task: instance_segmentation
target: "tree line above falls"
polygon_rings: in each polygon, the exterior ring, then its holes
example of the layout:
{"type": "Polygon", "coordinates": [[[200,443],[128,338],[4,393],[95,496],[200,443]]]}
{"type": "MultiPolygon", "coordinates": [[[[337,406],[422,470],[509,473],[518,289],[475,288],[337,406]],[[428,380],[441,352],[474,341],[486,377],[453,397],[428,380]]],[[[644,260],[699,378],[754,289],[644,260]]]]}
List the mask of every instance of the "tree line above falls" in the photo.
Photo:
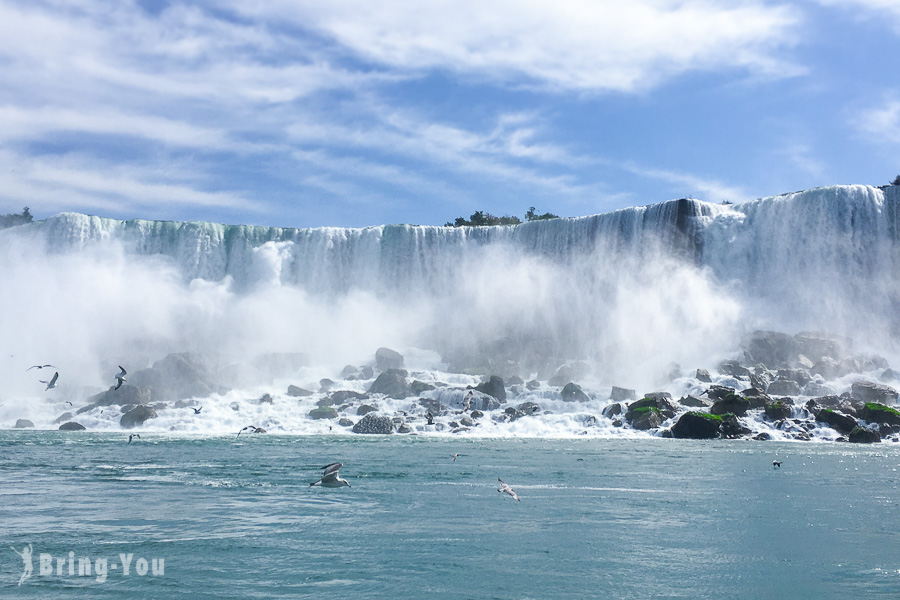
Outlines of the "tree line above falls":
{"type": "MultiPolygon", "coordinates": [[[[459,227],[468,226],[473,227],[503,225],[514,225],[521,224],[523,221],[517,217],[508,215],[500,217],[481,211],[477,211],[472,214],[468,220],[462,217],[457,217],[454,222],[447,222],[444,226],[453,227],[459,227]]],[[[535,207],[531,206],[524,216],[527,222],[553,219],[560,218],[556,215],[548,212],[540,215],[535,212],[535,207]]]]}

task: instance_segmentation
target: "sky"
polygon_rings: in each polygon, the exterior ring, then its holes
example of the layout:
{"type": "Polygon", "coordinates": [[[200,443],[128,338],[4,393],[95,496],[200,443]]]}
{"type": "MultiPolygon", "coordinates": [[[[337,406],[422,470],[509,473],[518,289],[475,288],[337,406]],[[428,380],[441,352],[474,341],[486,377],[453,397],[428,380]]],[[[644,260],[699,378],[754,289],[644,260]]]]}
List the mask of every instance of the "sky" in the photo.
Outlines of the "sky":
{"type": "Polygon", "coordinates": [[[36,219],[71,211],[122,219],[191,220],[290,227],[360,227],[398,223],[440,225],[477,211],[522,217],[530,207],[562,216],[581,216],[684,197],[734,202],[831,184],[886,184],[900,173],[900,0],[629,0],[493,0],[330,0],[326,1],[0,0],[0,214],[18,212],[27,205],[36,219]]]}

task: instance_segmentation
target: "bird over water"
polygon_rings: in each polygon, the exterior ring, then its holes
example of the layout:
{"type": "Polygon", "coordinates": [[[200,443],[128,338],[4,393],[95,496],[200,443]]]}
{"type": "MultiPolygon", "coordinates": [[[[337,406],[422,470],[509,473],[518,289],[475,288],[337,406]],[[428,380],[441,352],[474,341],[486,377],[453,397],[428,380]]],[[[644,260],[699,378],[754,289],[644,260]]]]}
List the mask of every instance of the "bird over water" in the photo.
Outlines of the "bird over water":
{"type": "Polygon", "coordinates": [[[320,468],[323,469],[323,474],[322,478],[315,482],[308,484],[311,486],[319,485],[323,487],[344,487],[342,486],[352,487],[347,480],[341,478],[338,472],[343,463],[335,462],[320,468]]]}

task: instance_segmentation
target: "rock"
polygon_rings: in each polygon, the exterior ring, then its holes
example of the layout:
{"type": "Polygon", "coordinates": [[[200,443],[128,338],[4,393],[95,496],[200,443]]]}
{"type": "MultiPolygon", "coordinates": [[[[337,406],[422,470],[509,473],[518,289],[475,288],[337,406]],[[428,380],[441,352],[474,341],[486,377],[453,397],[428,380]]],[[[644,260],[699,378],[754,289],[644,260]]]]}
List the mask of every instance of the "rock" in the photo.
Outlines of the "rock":
{"type": "Polygon", "coordinates": [[[671,400],[671,395],[667,393],[657,393],[655,394],[650,394],[641,399],[634,402],[628,405],[628,412],[639,410],[645,408],[655,408],[659,410],[665,418],[669,418],[673,417],[678,408],[671,400]]]}
{"type": "Polygon", "coordinates": [[[672,433],[675,438],[686,439],[711,439],[719,437],[722,420],[722,418],[711,414],[700,412],[688,412],[682,415],[671,429],[672,433]]]}
{"type": "Polygon", "coordinates": [[[614,403],[607,406],[601,411],[601,416],[611,419],[614,417],[623,413],[623,405],[620,403],[614,403]]]}
{"type": "Polygon", "coordinates": [[[709,408],[712,404],[712,402],[693,396],[689,395],[684,397],[679,400],[679,404],[686,407],[699,408],[709,408]]]}
{"type": "Polygon", "coordinates": [[[900,425],[900,411],[882,404],[873,402],[867,402],[859,411],[859,416],[864,420],[871,423],[875,423],[885,425],[900,425]]]}
{"type": "Polygon", "coordinates": [[[880,381],[885,382],[892,382],[897,380],[897,376],[895,371],[890,368],[886,368],[882,373],[879,378],[880,381]]]}
{"type": "Polygon", "coordinates": [[[800,391],[800,386],[794,380],[779,379],[769,383],[766,393],[773,396],[792,396],[799,395],[800,391]]]}
{"type": "Polygon", "coordinates": [[[484,415],[485,414],[481,411],[477,410],[472,410],[470,414],[471,418],[474,419],[478,419],[483,417],[484,415]]]}
{"type": "Polygon", "coordinates": [[[802,388],[801,394],[807,396],[813,397],[831,395],[834,393],[833,389],[826,385],[815,381],[811,381],[802,388]]]}
{"type": "Polygon", "coordinates": [[[412,393],[406,381],[407,371],[400,369],[387,369],[380,374],[372,384],[367,391],[370,394],[382,394],[395,399],[402,399],[412,395],[412,393]]]}
{"type": "Polygon", "coordinates": [[[822,408],[816,415],[816,420],[826,424],[840,433],[845,434],[849,434],[852,430],[858,426],[857,420],[853,417],[827,408],[822,408]]]}
{"type": "Polygon", "coordinates": [[[771,331],[754,331],[743,344],[752,361],[763,363],[771,368],[789,367],[801,350],[801,346],[793,337],[783,333],[771,331]]]}
{"type": "Polygon", "coordinates": [[[229,405],[232,410],[237,412],[238,411],[240,410],[240,404],[237,402],[231,402],[230,405],[229,405]]]}
{"type": "Polygon", "coordinates": [[[337,406],[345,403],[349,401],[360,400],[365,400],[369,399],[369,395],[347,390],[342,390],[333,393],[317,402],[317,406],[321,407],[332,406],[337,406]]]}
{"type": "Polygon", "coordinates": [[[552,377],[548,380],[548,384],[552,386],[562,386],[571,381],[578,379],[583,379],[590,374],[590,365],[583,361],[579,361],[561,366],[552,377]]]}
{"type": "Polygon", "coordinates": [[[460,420],[459,422],[461,426],[469,427],[473,427],[475,424],[471,417],[467,416],[463,416],[460,420]]]}
{"type": "Polygon", "coordinates": [[[14,428],[33,428],[34,426],[33,422],[29,420],[25,419],[18,419],[15,424],[14,428]]]}
{"type": "Polygon", "coordinates": [[[727,413],[722,415],[721,433],[723,437],[731,439],[736,438],[751,433],[751,430],[741,425],[736,415],[729,413],[727,413]]]}
{"type": "Polygon", "coordinates": [[[365,404],[359,406],[357,410],[357,415],[362,416],[366,415],[372,412],[376,412],[378,410],[373,406],[365,404]]]}
{"type": "Polygon", "coordinates": [[[754,440],[759,441],[766,441],[771,440],[774,438],[773,437],[770,433],[766,432],[761,432],[751,438],[754,440]]]}
{"type": "Polygon", "coordinates": [[[72,420],[73,416],[71,412],[65,412],[52,422],[55,424],[59,424],[68,421],[72,420]]]}
{"type": "Polygon", "coordinates": [[[840,370],[844,373],[859,373],[863,370],[858,360],[854,358],[846,358],[839,362],[839,366],[840,370]]]}
{"type": "Polygon", "coordinates": [[[705,392],[709,399],[714,402],[725,398],[735,393],[735,389],[736,388],[718,385],[711,385],[705,392]]]}
{"type": "Polygon", "coordinates": [[[265,404],[273,404],[274,400],[270,394],[266,393],[258,399],[257,399],[256,403],[260,405],[265,404]]]}
{"type": "Polygon", "coordinates": [[[809,370],[814,366],[814,362],[806,356],[802,354],[799,354],[796,359],[798,364],[805,369],[809,370]]]}
{"type": "Polygon", "coordinates": [[[615,402],[624,402],[637,399],[636,390],[613,386],[610,395],[609,399],[615,402]]]}
{"type": "Polygon", "coordinates": [[[403,369],[404,363],[404,357],[396,351],[383,347],[376,350],[375,357],[376,368],[380,371],[395,370],[399,370],[403,369]]]}
{"type": "Polygon", "coordinates": [[[308,413],[308,417],[315,420],[326,419],[333,419],[338,417],[338,413],[334,408],[330,407],[318,407],[320,408],[313,409],[308,413]]]}
{"type": "Polygon", "coordinates": [[[413,395],[420,395],[426,391],[430,391],[436,389],[434,385],[420,381],[414,380],[410,385],[410,390],[413,395]]]}
{"type": "Polygon", "coordinates": [[[338,420],[338,425],[344,427],[351,427],[354,425],[353,421],[348,418],[344,417],[338,420]]]}
{"type": "Polygon", "coordinates": [[[492,374],[487,382],[484,382],[473,388],[477,391],[486,394],[495,398],[501,403],[505,403],[506,399],[506,394],[504,382],[502,378],[492,374]]]}
{"type": "Polygon", "coordinates": [[[121,416],[120,425],[124,428],[133,428],[141,425],[147,420],[157,418],[157,413],[149,405],[138,405],[121,416]]]}
{"type": "Polygon", "coordinates": [[[408,425],[404,423],[397,428],[397,432],[401,434],[408,434],[412,432],[412,428],[408,425]]]}
{"type": "Polygon", "coordinates": [[[851,389],[851,393],[852,397],[864,403],[873,402],[884,404],[893,404],[897,402],[898,396],[898,392],[892,387],[882,384],[866,381],[859,381],[852,384],[851,389]]]}
{"type": "Polygon", "coordinates": [[[736,394],[731,393],[724,398],[713,403],[710,409],[710,413],[714,415],[721,415],[729,413],[739,416],[744,416],[750,407],[750,402],[746,399],[736,394]]]}
{"type": "Polygon", "coordinates": [[[330,391],[335,384],[335,382],[328,378],[324,378],[319,381],[320,391],[326,393],[330,391]]]}
{"type": "Polygon", "coordinates": [[[739,362],[734,360],[728,360],[721,362],[718,368],[719,372],[726,375],[737,378],[748,378],[751,374],[750,370],[745,367],[741,366],[739,362]]]}
{"type": "Polygon", "coordinates": [[[82,431],[86,429],[84,426],[79,423],[72,421],[62,424],[57,430],[64,431],[82,431]]]}
{"type": "Polygon", "coordinates": [[[429,398],[419,398],[418,401],[419,405],[435,416],[439,415],[447,411],[448,407],[443,404],[438,400],[429,398]]]}
{"type": "Polygon", "coordinates": [[[353,426],[352,431],[359,434],[392,434],[394,431],[394,423],[389,417],[383,416],[378,416],[374,414],[366,414],[362,419],[353,426]]]}
{"type": "Polygon", "coordinates": [[[294,385],[289,385],[287,389],[287,395],[291,397],[305,397],[309,396],[313,394],[313,392],[299,387],[294,385]]]}
{"type": "Polygon", "coordinates": [[[837,361],[831,357],[825,356],[816,362],[809,372],[814,375],[819,375],[828,380],[834,379],[843,375],[843,374],[837,361]]]}
{"type": "Polygon", "coordinates": [[[347,364],[342,370],[340,374],[340,378],[345,380],[355,378],[359,375],[359,370],[353,365],[347,364]]]}
{"type": "Polygon", "coordinates": [[[814,363],[819,361],[826,357],[834,359],[840,358],[844,352],[844,348],[849,348],[849,341],[839,339],[834,336],[820,333],[803,332],[793,336],[798,346],[798,353],[808,358],[814,363]]]}
{"type": "Polygon", "coordinates": [[[631,425],[634,429],[641,430],[645,430],[659,427],[663,420],[661,410],[655,407],[644,407],[633,410],[630,410],[624,414],[625,418],[631,425]]]}
{"type": "Polygon", "coordinates": [[[539,388],[541,384],[538,380],[532,380],[529,381],[525,384],[527,389],[531,391],[533,391],[539,388]]]}
{"type": "Polygon", "coordinates": [[[112,387],[105,391],[90,397],[87,401],[90,407],[103,406],[135,404],[147,404],[151,401],[152,393],[151,389],[147,387],[139,387],[129,384],[124,384],[117,390],[112,387]]]}
{"type": "Polygon", "coordinates": [[[881,442],[881,436],[879,432],[868,428],[856,426],[848,436],[848,441],[852,443],[876,443],[881,442]]]}
{"type": "Polygon", "coordinates": [[[700,368],[696,370],[695,378],[700,381],[706,383],[711,383],[712,381],[708,370],[700,368]]]}
{"type": "Polygon", "coordinates": [[[507,381],[508,385],[525,385],[525,383],[523,379],[517,375],[512,375],[514,376],[509,377],[507,381]]]}
{"type": "Polygon", "coordinates": [[[375,376],[373,367],[366,365],[361,368],[360,373],[361,378],[366,380],[371,379],[375,376]]]}
{"type": "MultiPolygon", "coordinates": [[[[188,353],[176,353],[169,355],[153,364],[152,369],[145,369],[129,374],[129,384],[137,387],[150,388],[150,397],[155,401],[174,401],[191,398],[203,398],[215,393],[225,393],[229,389],[218,384],[219,380],[205,359],[197,355],[188,353]]],[[[147,400],[135,399],[129,403],[145,404],[147,400]]]]}
{"type": "Polygon", "coordinates": [[[776,421],[789,418],[792,414],[791,405],[781,400],[771,400],[771,399],[764,404],[764,413],[767,420],[776,421]]]}
{"type": "Polygon", "coordinates": [[[591,399],[584,393],[579,385],[569,382],[563,388],[560,393],[563,401],[568,402],[586,402],[591,399]]]}
{"type": "Polygon", "coordinates": [[[531,401],[520,404],[515,409],[524,414],[528,415],[535,414],[541,410],[540,406],[536,403],[531,401]]]}

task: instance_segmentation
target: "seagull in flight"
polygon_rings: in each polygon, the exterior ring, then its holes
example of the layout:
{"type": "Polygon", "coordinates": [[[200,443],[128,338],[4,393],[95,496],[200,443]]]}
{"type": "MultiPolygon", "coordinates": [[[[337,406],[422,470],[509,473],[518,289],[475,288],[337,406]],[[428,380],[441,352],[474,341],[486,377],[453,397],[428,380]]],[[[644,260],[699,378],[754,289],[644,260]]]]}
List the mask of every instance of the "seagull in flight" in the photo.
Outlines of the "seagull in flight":
{"type": "Polygon", "coordinates": [[[451,457],[453,460],[453,462],[455,462],[459,456],[465,456],[464,454],[456,453],[455,453],[451,455],[451,457]]]}
{"type": "Polygon", "coordinates": [[[466,412],[470,410],[473,397],[473,392],[470,390],[464,400],[463,405],[463,412],[466,412]]]}
{"type": "Polygon", "coordinates": [[[122,386],[124,382],[126,382],[125,376],[127,375],[127,371],[120,365],[119,366],[120,372],[115,375],[117,383],[114,389],[117,390],[122,386]]]}
{"type": "Polygon", "coordinates": [[[34,368],[41,369],[49,367],[52,368],[58,368],[53,365],[49,364],[44,364],[46,365],[34,365],[25,370],[27,371],[30,370],[34,368]]]}
{"type": "Polygon", "coordinates": [[[45,391],[52,389],[57,387],[58,373],[59,372],[55,372],[53,377],[49,381],[39,380],[41,384],[42,383],[47,384],[45,391]]]}
{"type": "Polygon", "coordinates": [[[773,468],[780,468],[782,463],[782,461],[774,460],[773,461],[773,468]]]}
{"type": "Polygon", "coordinates": [[[200,414],[203,407],[202,406],[198,408],[193,408],[192,406],[192,410],[194,410],[194,414],[200,414]]]}
{"type": "Polygon", "coordinates": [[[242,428],[238,433],[236,437],[239,437],[241,433],[245,431],[246,430],[250,430],[250,433],[262,433],[266,431],[263,428],[250,425],[242,428]]]}
{"type": "Polygon", "coordinates": [[[139,434],[130,434],[128,440],[128,444],[132,443],[132,439],[135,438],[141,439],[139,434]]]}
{"type": "Polygon", "coordinates": [[[344,479],[339,476],[339,470],[343,463],[335,462],[320,468],[323,469],[323,477],[317,481],[309,484],[312,486],[319,485],[323,487],[341,487],[343,486],[352,487],[347,480],[344,479]]]}
{"type": "Polygon", "coordinates": [[[520,501],[519,497],[513,489],[499,478],[498,479],[501,487],[496,491],[508,494],[513,497],[516,501],[520,501]]]}

